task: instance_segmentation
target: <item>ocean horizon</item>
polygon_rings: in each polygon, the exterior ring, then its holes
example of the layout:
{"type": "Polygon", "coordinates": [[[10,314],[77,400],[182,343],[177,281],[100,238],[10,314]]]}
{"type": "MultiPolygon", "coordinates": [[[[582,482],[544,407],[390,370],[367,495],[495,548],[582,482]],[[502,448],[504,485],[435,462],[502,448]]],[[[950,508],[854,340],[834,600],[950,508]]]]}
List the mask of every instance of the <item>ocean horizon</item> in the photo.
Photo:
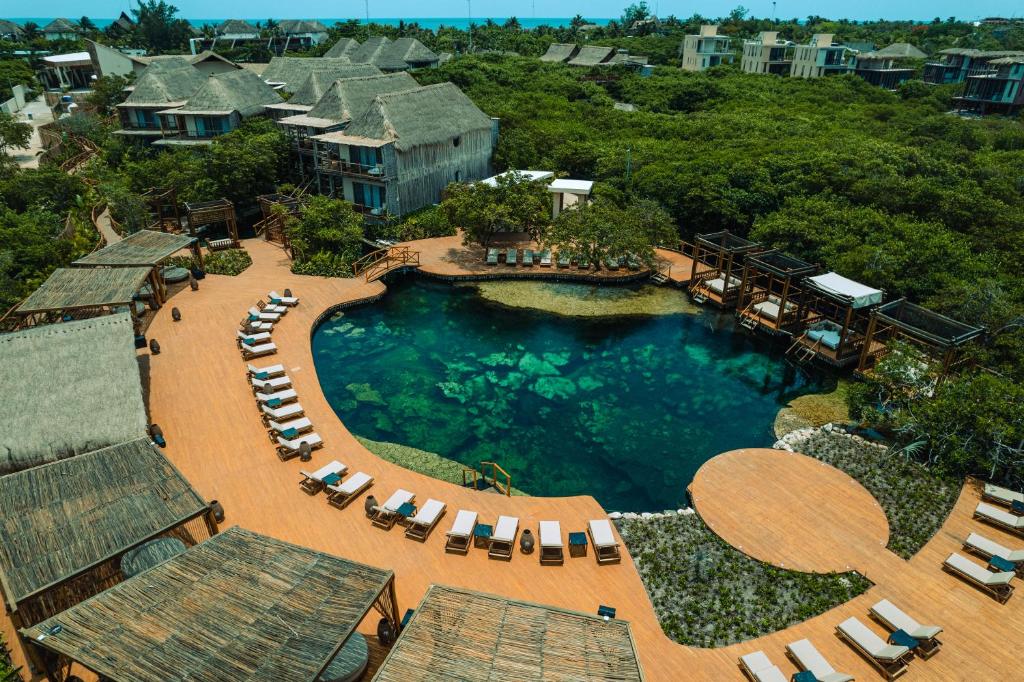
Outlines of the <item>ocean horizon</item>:
{"type": "MultiPolygon", "coordinates": [[[[425,29],[436,30],[441,27],[466,29],[471,23],[478,26],[489,20],[501,25],[511,17],[413,17],[409,18],[389,17],[371,17],[369,22],[383,25],[396,26],[403,21],[407,24],[416,23],[425,29]]],[[[515,17],[523,28],[535,28],[540,26],[563,27],[571,25],[572,17],[515,17]]],[[[7,20],[23,25],[28,22],[33,22],[42,27],[58,17],[12,17],[7,20]]],[[[187,20],[194,26],[217,25],[224,22],[228,18],[204,18],[180,17],[187,20]]],[[[355,20],[365,24],[365,19],[360,16],[350,18],[322,18],[316,19],[328,26],[335,23],[342,23],[355,20]]],[[[110,25],[116,18],[101,18],[89,17],[98,28],[103,29],[110,25]]],[[[607,24],[612,18],[587,18],[587,23],[607,24]]],[[[269,17],[252,18],[234,17],[253,23],[266,21],[269,17]]],[[[72,19],[77,21],[78,17],[72,19]]]]}

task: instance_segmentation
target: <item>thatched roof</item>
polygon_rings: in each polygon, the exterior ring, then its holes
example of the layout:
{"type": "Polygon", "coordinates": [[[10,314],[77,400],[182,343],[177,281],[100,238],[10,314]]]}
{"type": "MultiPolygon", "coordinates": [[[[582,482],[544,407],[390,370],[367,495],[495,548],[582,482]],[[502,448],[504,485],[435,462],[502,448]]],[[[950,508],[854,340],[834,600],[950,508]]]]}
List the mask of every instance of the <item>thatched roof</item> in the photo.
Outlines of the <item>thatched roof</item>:
{"type": "Polygon", "coordinates": [[[294,106],[299,105],[311,107],[317,104],[330,88],[336,79],[332,74],[321,71],[312,71],[302,84],[284,104],[294,106]]]}
{"type": "Polygon", "coordinates": [[[346,560],[234,527],[169,560],[23,632],[39,645],[60,653],[113,680],[140,682],[166,682],[170,673],[175,680],[211,680],[295,682],[316,680],[392,579],[394,572],[346,560]],[[59,623],[61,632],[36,639],[59,623]]]}
{"type": "Polygon", "coordinates": [[[150,273],[150,268],[133,268],[101,269],[83,268],[66,268],[56,269],[47,280],[20,305],[17,312],[21,314],[50,311],[60,311],[103,306],[127,305],[150,273]]]}
{"type": "Polygon", "coordinates": [[[387,37],[381,36],[371,36],[355,50],[348,55],[350,60],[354,63],[375,63],[377,57],[391,42],[387,37]]]}
{"type": "Polygon", "coordinates": [[[351,38],[342,37],[322,56],[332,58],[349,57],[360,45],[357,41],[351,38]]]}
{"type": "Polygon", "coordinates": [[[405,37],[386,44],[382,48],[370,62],[382,69],[389,70],[401,70],[417,66],[437,64],[438,56],[418,40],[410,37],[405,37]]]}
{"type": "Polygon", "coordinates": [[[283,91],[295,92],[303,85],[310,74],[314,72],[319,72],[330,76],[332,80],[339,78],[375,75],[382,73],[377,67],[364,63],[352,63],[346,57],[336,58],[274,57],[260,76],[269,83],[284,83],[283,91]]]}
{"type": "Polygon", "coordinates": [[[569,60],[568,64],[575,66],[594,66],[605,62],[611,58],[615,52],[615,48],[600,46],[583,46],[575,57],[569,60]]]}
{"type": "Polygon", "coordinates": [[[69,19],[63,18],[56,18],[45,26],[42,30],[43,33],[77,33],[80,31],[80,27],[69,19]]]}
{"type": "Polygon", "coordinates": [[[0,35],[12,35],[20,37],[24,32],[20,25],[17,24],[8,20],[0,19],[0,35]]]}
{"type": "Polygon", "coordinates": [[[953,347],[961,345],[984,334],[984,328],[972,326],[932,311],[903,299],[898,299],[877,308],[873,313],[884,322],[895,325],[909,335],[923,341],[943,347],[953,347]]]}
{"type": "Polygon", "coordinates": [[[182,57],[151,62],[135,82],[131,93],[119,107],[130,107],[144,105],[164,106],[174,104],[183,103],[206,83],[207,77],[182,57]]]}
{"type": "Polygon", "coordinates": [[[536,680],[547,679],[620,682],[644,680],[628,622],[618,620],[605,621],[599,617],[468,590],[435,584],[429,588],[413,617],[373,678],[374,682],[404,682],[422,677],[422,671],[429,670],[433,679],[487,682],[491,680],[536,680]]]}
{"type": "Polygon", "coordinates": [[[357,78],[348,78],[336,80],[327,92],[308,113],[310,117],[326,119],[339,123],[346,123],[362,116],[370,107],[376,97],[382,94],[402,91],[418,88],[418,83],[406,72],[402,72],[357,78]]]}
{"type": "Polygon", "coordinates": [[[147,422],[131,319],[126,312],[78,321],[40,326],[0,336],[0,357],[6,396],[0,407],[0,475],[9,473],[137,438],[145,433],[147,422]]]}
{"type": "Polygon", "coordinates": [[[540,57],[540,61],[551,62],[564,62],[570,59],[576,53],[577,47],[575,44],[562,44],[554,43],[549,46],[545,54],[540,57]]]}
{"type": "Polygon", "coordinates": [[[119,241],[94,252],[74,262],[73,265],[98,266],[155,266],[178,251],[189,246],[197,240],[193,237],[150,230],[141,230],[119,241]]]}
{"type": "Polygon", "coordinates": [[[996,59],[991,60],[988,64],[999,65],[1024,64],[1024,54],[1018,56],[1004,57],[996,59]]]}
{"type": "Polygon", "coordinates": [[[246,21],[238,19],[230,19],[223,22],[217,29],[217,33],[222,35],[229,34],[258,34],[259,30],[256,26],[246,21]]]}
{"type": "Polygon", "coordinates": [[[491,119],[474,104],[458,87],[451,83],[442,83],[410,90],[380,95],[375,98],[365,113],[352,121],[345,135],[394,142],[397,150],[404,151],[418,145],[446,142],[469,132],[492,129],[491,119]]]}
{"type": "Polygon", "coordinates": [[[13,604],[56,582],[75,575],[178,524],[205,512],[206,504],[188,482],[148,439],[141,438],[69,459],[29,469],[0,478],[0,505],[4,510],[4,520],[0,527],[0,564],[8,601],[13,604]]]}
{"type": "Polygon", "coordinates": [[[207,78],[203,86],[192,95],[181,109],[175,112],[180,114],[217,115],[229,114],[236,111],[244,118],[263,112],[265,105],[282,102],[280,95],[257,75],[246,69],[241,69],[217,74],[207,78]]]}
{"type": "Polygon", "coordinates": [[[311,33],[327,33],[328,29],[324,24],[316,20],[281,20],[278,24],[278,30],[281,34],[288,35],[311,33]]]}
{"type": "Polygon", "coordinates": [[[860,56],[865,57],[888,58],[901,59],[899,58],[919,59],[927,58],[927,54],[915,46],[904,42],[899,43],[894,43],[878,50],[860,56]]]}

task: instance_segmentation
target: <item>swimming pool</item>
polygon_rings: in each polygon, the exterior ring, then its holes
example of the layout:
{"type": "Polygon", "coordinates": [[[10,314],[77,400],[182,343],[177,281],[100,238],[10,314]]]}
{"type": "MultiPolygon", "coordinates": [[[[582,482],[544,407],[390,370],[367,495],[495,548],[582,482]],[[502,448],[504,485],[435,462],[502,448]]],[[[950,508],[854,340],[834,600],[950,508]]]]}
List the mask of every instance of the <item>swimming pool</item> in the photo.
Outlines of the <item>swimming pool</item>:
{"type": "MultiPolygon", "coordinates": [[[[771,428],[780,407],[799,394],[823,390],[822,379],[813,379],[764,349],[766,343],[732,330],[731,316],[706,312],[666,312],[662,305],[654,315],[573,316],[499,304],[474,288],[407,277],[389,285],[389,293],[378,302],[348,310],[324,322],[313,334],[314,359],[325,396],[347,427],[357,436],[424,449],[476,468],[481,461],[496,461],[511,474],[514,486],[528,493],[543,496],[591,494],[609,510],[649,511],[678,507],[686,501],[685,490],[699,466],[712,456],[735,448],[769,446],[774,440],[771,428]]],[[[546,293],[560,299],[619,299],[651,292],[570,284],[544,284],[546,293]]],[[[679,291],[659,290],[658,296],[686,297],[679,291]]]]}

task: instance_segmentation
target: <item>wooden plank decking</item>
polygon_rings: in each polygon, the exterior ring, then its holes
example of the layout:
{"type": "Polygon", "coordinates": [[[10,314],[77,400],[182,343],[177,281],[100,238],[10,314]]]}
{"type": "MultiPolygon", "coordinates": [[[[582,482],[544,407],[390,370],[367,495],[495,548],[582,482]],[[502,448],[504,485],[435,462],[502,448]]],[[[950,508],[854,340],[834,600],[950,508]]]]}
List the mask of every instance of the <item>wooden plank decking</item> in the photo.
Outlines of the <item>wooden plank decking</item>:
{"type": "MultiPolygon", "coordinates": [[[[433,581],[589,612],[602,603],[616,607],[619,617],[630,621],[648,680],[742,679],[735,660],[746,652],[762,648],[788,676],[796,670],[784,657],[784,644],[808,636],[835,666],[863,680],[878,679],[874,670],[834,636],[834,625],[852,614],[867,622],[868,606],[887,597],[923,622],[936,622],[945,628],[943,651],[928,661],[914,661],[905,680],[1008,680],[1018,674],[1020,646],[1024,643],[1024,593],[1001,605],[941,570],[941,560],[974,528],[1010,547],[1024,543],[970,519],[979,492],[968,485],[942,530],[908,563],[879,547],[877,553],[859,552],[856,557],[872,559],[863,569],[876,586],[852,602],[787,630],[753,641],[712,651],[681,646],[665,637],[628,553],[620,565],[598,567],[592,558],[568,558],[563,566],[540,566],[537,555],[516,554],[510,562],[489,561],[484,551],[472,549],[467,557],[444,553],[444,534],[459,508],[477,509],[484,523],[503,513],[520,516],[520,528],[537,527],[538,520],[560,520],[563,532],[584,529],[587,520],[604,514],[593,497],[553,498],[506,497],[482,494],[408,471],[378,459],[356,441],[333,412],[320,391],[310,344],[311,327],[324,310],[341,302],[376,296],[386,291],[383,283],[293,276],[283,251],[262,241],[248,241],[254,264],[239,277],[208,276],[198,292],[180,291],[155,318],[147,333],[163,347],[160,356],[139,351],[151,418],[161,425],[168,442],[166,453],[204,497],[222,502],[229,526],[236,524],[317,550],[395,570],[400,609],[413,608],[433,581]],[[327,444],[309,464],[279,461],[260,422],[233,335],[240,318],[266,291],[288,287],[302,300],[272,332],[280,352],[265,363],[284,363],[310,419],[327,444]],[[329,507],[322,496],[310,497],[298,490],[300,468],[313,468],[336,458],[377,478],[372,492],[381,500],[399,487],[448,503],[448,513],[425,544],[407,540],[398,528],[388,532],[372,527],[363,514],[361,500],[342,512],[329,507]],[[170,306],[181,309],[182,321],[171,322],[170,306]]],[[[764,487],[756,497],[757,513],[717,515],[715,530],[730,539],[768,528],[778,539],[779,557],[772,555],[773,543],[757,548],[766,560],[797,561],[802,552],[813,560],[845,544],[862,545],[880,529],[860,522],[878,515],[861,494],[836,495],[831,487],[819,490],[813,483],[797,485],[807,508],[830,509],[829,535],[807,533],[807,522],[776,507],[792,504],[792,496],[764,493],[792,485],[796,470],[778,466],[772,456],[753,461],[734,453],[734,467],[724,460],[716,480],[727,481],[734,476],[764,487]]],[[[719,492],[713,487],[699,489],[699,508],[719,492]]],[[[728,503],[745,503],[733,489],[725,488],[728,503]]],[[[4,635],[13,642],[10,620],[3,617],[4,635]]],[[[359,629],[370,634],[376,622],[366,621],[359,629]]],[[[16,660],[25,661],[19,647],[14,644],[16,660]]]]}

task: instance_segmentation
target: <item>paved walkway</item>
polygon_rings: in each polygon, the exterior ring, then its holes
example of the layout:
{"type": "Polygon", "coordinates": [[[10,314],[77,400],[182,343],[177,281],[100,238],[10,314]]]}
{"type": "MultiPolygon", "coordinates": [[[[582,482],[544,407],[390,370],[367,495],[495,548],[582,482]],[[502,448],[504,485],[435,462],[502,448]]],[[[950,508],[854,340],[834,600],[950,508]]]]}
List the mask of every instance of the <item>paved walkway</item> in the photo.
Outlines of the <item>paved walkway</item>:
{"type": "Polygon", "coordinates": [[[16,115],[20,122],[29,123],[33,128],[30,144],[27,149],[14,149],[10,152],[21,168],[37,168],[39,163],[38,154],[43,151],[42,142],[38,130],[39,126],[53,121],[52,113],[45,103],[44,99],[41,95],[35,100],[27,103],[25,108],[16,115]],[[30,113],[32,117],[30,121],[28,117],[30,113]]]}
{"type": "Polygon", "coordinates": [[[104,241],[105,245],[110,245],[118,242],[122,240],[122,236],[115,231],[112,224],[109,208],[105,208],[102,213],[98,215],[95,223],[96,227],[104,241]]]}

